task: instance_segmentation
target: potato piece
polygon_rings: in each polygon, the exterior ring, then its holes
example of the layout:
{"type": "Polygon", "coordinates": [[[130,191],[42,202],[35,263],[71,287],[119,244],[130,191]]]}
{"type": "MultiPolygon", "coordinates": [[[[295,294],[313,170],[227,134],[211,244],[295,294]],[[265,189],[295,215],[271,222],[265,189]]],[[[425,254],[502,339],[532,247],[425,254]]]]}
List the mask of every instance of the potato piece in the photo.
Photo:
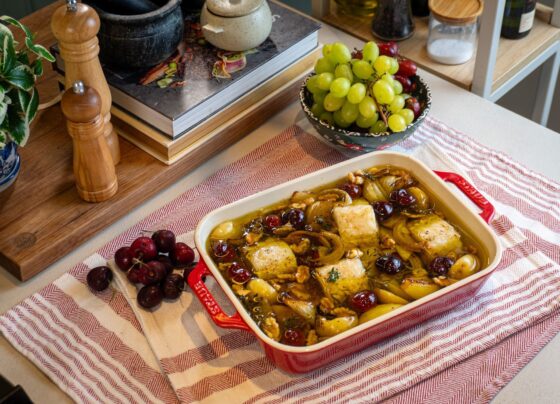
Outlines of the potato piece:
{"type": "Polygon", "coordinates": [[[404,290],[407,295],[416,300],[439,290],[439,286],[434,283],[430,279],[416,278],[409,278],[404,279],[401,284],[401,288],[404,290]]]}
{"type": "Polygon", "coordinates": [[[359,257],[352,259],[344,259],[332,265],[326,265],[316,269],[317,276],[326,296],[330,297],[340,304],[345,301],[347,297],[363,290],[368,289],[368,280],[365,269],[359,257]]]}
{"type": "Polygon", "coordinates": [[[369,246],[377,244],[377,236],[378,228],[374,212],[371,205],[351,205],[349,206],[334,207],[333,211],[333,215],[340,235],[345,244],[349,246],[369,246]]]}
{"type": "Polygon", "coordinates": [[[232,221],[227,221],[222,223],[215,227],[210,236],[211,239],[223,240],[239,238],[242,236],[243,231],[242,226],[232,221]]]}
{"type": "Polygon", "coordinates": [[[281,301],[287,306],[291,308],[294,312],[298,314],[305,319],[308,323],[312,325],[315,323],[316,311],[316,307],[312,302],[295,299],[290,297],[286,297],[281,301]]]}
{"type": "Polygon", "coordinates": [[[262,279],[256,278],[249,281],[247,288],[257,295],[271,303],[276,303],[278,296],[276,289],[266,281],[262,279]]]}
{"type": "Polygon", "coordinates": [[[316,330],[317,334],[321,337],[331,337],[345,331],[358,325],[358,320],[357,316],[346,316],[342,317],[339,317],[329,320],[324,317],[318,317],[316,324],[316,330]]]}
{"type": "Polygon", "coordinates": [[[480,264],[478,259],[475,255],[471,254],[466,254],[459,258],[451,267],[448,272],[448,277],[455,279],[463,279],[477,272],[480,268],[480,264]]]}
{"type": "Polygon", "coordinates": [[[276,278],[281,274],[295,274],[297,267],[297,260],[292,250],[287,243],[271,239],[253,246],[247,248],[246,256],[252,265],[253,271],[259,278],[266,279],[276,278]]]}
{"type": "Polygon", "coordinates": [[[388,194],[386,194],[381,186],[375,181],[370,180],[366,179],[363,186],[363,195],[365,199],[372,203],[379,201],[384,201],[388,200],[388,194]]]}
{"type": "Polygon", "coordinates": [[[432,214],[421,218],[409,221],[407,226],[413,238],[419,242],[424,243],[424,252],[431,258],[438,256],[444,256],[452,252],[457,252],[461,250],[463,246],[460,235],[455,228],[442,218],[434,214],[432,214]]]}
{"type": "Polygon", "coordinates": [[[360,315],[359,320],[359,324],[366,322],[381,316],[390,312],[403,306],[402,304],[396,304],[380,304],[372,308],[360,315]]]}
{"type": "Polygon", "coordinates": [[[391,292],[390,291],[378,288],[374,288],[373,291],[375,295],[380,303],[389,304],[399,304],[403,305],[408,303],[408,301],[401,297],[396,295],[391,292]]]}

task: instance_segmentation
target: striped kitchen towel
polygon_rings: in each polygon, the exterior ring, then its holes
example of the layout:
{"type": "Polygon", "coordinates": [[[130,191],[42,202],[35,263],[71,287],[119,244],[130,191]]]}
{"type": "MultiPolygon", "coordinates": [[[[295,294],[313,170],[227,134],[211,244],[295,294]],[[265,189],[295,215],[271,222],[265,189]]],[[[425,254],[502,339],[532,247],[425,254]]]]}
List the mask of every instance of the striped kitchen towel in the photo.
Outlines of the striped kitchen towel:
{"type": "MultiPolygon", "coordinates": [[[[298,126],[292,127],[241,159],[226,167],[134,226],[52,284],[0,316],[0,330],[15,347],[38,366],[75,400],[81,402],[225,402],[337,402],[376,401],[391,398],[392,402],[453,401],[487,402],[560,328],[560,251],[560,185],[529,171],[502,154],[489,150],[433,119],[428,119],[414,135],[394,149],[415,155],[434,169],[458,172],[466,177],[491,200],[498,212],[492,224],[504,247],[503,258],[497,270],[472,300],[384,342],[307,375],[291,375],[279,370],[268,360],[254,337],[246,332],[218,329],[188,291],[177,302],[165,302],[154,312],[143,311],[135,303],[135,290],[118,273],[111,290],[92,295],[85,284],[87,269],[105,262],[120,245],[128,244],[144,229],[169,228],[188,241],[197,222],[205,213],[226,203],[347,158],[298,126]]],[[[216,284],[209,280],[210,288],[219,296],[216,284]]]]}

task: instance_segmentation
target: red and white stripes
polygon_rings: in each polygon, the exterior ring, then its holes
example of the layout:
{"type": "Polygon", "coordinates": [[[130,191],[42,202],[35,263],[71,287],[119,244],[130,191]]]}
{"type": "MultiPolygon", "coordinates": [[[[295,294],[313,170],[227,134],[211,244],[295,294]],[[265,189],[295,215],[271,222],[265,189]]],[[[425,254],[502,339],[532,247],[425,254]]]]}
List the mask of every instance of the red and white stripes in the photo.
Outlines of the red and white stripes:
{"type": "MultiPolygon", "coordinates": [[[[0,330],[11,343],[38,366],[77,402],[170,402],[179,401],[318,402],[347,402],[389,400],[395,403],[434,401],[487,402],[560,328],[560,185],[526,169],[503,154],[490,150],[430,118],[400,148],[417,155],[433,168],[459,171],[496,204],[498,213],[492,225],[503,243],[504,253],[499,268],[474,298],[453,310],[370,348],[307,375],[295,376],[279,371],[267,360],[253,335],[217,329],[189,294],[184,294],[180,303],[152,313],[137,309],[132,292],[126,288],[93,296],[84,284],[85,263],[78,265],[66,275],[0,317],[0,330]]],[[[98,253],[108,259],[119,246],[131,242],[141,230],[164,226],[180,234],[192,230],[203,215],[215,208],[250,194],[342,160],[344,156],[294,125],[236,162],[224,168],[114,239],[98,253]]]]}

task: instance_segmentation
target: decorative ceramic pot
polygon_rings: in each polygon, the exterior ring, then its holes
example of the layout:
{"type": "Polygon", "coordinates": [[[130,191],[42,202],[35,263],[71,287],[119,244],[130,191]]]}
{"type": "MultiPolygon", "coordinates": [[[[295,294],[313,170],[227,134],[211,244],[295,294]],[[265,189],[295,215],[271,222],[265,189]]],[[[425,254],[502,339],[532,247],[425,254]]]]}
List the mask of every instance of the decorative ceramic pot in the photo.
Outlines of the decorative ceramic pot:
{"type": "Polygon", "coordinates": [[[0,149],[0,192],[1,192],[8,188],[16,179],[20,169],[20,157],[17,151],[17,146],[14,142],[9,142],[5,147],[0,149]]]}
{"type": "Polygon", "coordinates": [[[201,12],[201,25],[206,40],[218,48],[230,51],[244,51],[256,47],[265,41],[269,35],[272,27],[272,16],[267,0],[207,0],[201,12]]]}
{"type": "Polygon", "coordinates": [[[168,0],[162,7],[147,13],[135,15],[122,15],[109,13],[96,6],[95,2],[91,3],[99,15],[101,24],[98,36],[100,47],[100,60],[107,65],[131,68],[151,67],[163,61],[174,53],[183,37],[184,24],[179,0],[168,0]]]}

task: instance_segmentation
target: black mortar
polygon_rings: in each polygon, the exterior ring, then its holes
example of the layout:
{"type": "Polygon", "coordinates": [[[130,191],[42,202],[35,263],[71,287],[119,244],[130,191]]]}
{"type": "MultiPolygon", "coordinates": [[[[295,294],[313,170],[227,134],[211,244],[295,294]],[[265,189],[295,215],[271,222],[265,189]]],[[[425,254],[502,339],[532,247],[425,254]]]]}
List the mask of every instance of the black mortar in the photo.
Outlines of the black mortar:
{"type": "Polygon", "coordinates": [[[144,68],[153,66],[165,60],[175,51],[183,36],[183,20],[180,6],[181,0],[151,0],[161,6],[155,10],[147,13],[132,15],[125,15],[109,13],[100,8],[100,4],[94,0],[87,2],[95,8],[100,17],[101,25],[98,35],[100,47],[100,59],[103,63],[111,66],[122,67],[144,68]]]}

